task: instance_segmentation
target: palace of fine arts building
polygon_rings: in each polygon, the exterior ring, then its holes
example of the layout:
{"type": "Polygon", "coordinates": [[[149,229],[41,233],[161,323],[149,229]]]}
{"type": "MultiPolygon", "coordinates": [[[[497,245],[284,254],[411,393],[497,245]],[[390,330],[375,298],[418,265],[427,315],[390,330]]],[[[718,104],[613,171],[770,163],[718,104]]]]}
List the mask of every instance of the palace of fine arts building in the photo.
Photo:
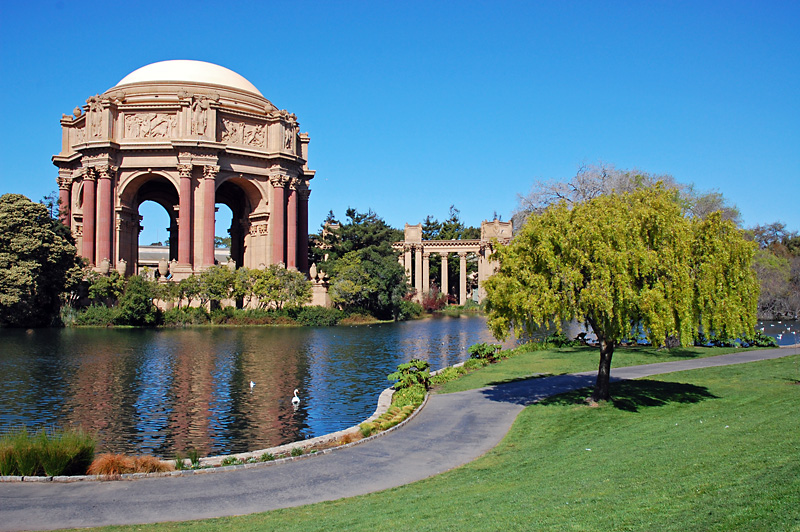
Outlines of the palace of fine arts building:
{"type": "Polygon", "coordinates": [[[308,273],[308,213],[309,183],[316,173],[307,166],[309,135],[300,132],[297,116],[272,104],[247,79],[224,67],[200,61],[177,60],[154,63],[135,70],[102,94],[92,97],[60,121],[63,130],[61,152],[52,158],[57,170],[62,219],[75,236],[79,252],[98,272],[114,269],[126,276],[137,272],[140,203],[152,200],[165,208],[169,216],[169,271],[177,281],[214,264],[215,203],[227,204],[232,213],[230,256],[235,265],[256,268],[277,263],[308,273]]]}

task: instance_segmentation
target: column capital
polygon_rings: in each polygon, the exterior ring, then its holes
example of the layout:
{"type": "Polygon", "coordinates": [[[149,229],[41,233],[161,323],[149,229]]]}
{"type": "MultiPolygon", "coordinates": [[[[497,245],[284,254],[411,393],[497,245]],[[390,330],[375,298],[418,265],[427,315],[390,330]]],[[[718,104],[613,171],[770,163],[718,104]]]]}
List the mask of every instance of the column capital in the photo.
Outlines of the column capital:
{"type": "Polygon", "coordinates": [[[179,176],[182,178],[187,178],[191,177],[191,173],[193,168],[193,164],[177,164],[177,168],[179,172],[179,176]]]}
{"type": "Polygon", "coordinates": [[[439,255],[444,259],[447,259],[449,254],[449,252],[445,251],[438,251],[439,255]]]}
{"type": "Polygon", "coordinates": [[[97,173],[94,167],[85,167],[81,173],[84,180],[93,181],[95,181],[97,177],[97,173]]]}
{"type": "Polygon", "coordinates": [[[429,259],[431,254],[431,252],[425,251],[423,251],[422,255],[424,259],[429,259]]]}
{"type": "Polygon", "coordinates": [[[57,180],[57,184],[58,182],[59,189],[65,190],[69,190],[71,187],[73,181],[72,178],[68,177],[58,177],[57,180]]]}
{"type": "Polygon", "coordinates": [[[272,175],[269,177],[271,185],[274,187],[279,187],[283,188],[289,183],[292,178],[286,175],[282,175],[278,174],[279,175],[272,175]]]}
{"type": "Polygon", "coordinates": [[[460,251],[456,253],[458,255],[460,259],[465,259],[467,255],[467,252],[465,251],[460,251]]]}
{"type": "Polygon", "coordinates": [[[212,165],[204,165],[203,168],[204,179],[215,179],[220,170],[220,166],[212,165]]]}
{"type": "Polygon", "coordinates": [[[107,165],[100,165],[95,167],[95,170],[99,178],[104,179],[113,179],[119,167],[107,165]]]}

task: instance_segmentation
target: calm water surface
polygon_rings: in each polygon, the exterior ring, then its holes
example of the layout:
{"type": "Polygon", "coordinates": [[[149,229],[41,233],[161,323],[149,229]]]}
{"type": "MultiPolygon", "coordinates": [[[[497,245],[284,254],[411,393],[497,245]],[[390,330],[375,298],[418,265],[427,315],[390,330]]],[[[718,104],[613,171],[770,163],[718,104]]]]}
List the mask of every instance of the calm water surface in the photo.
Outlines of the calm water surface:
{"type": "Polygon", "coordinates": [[[0,430],[22,426],[80,426],[98,434],[102,451],[155,454],[164,458],[195,447],[205,456],[259,449],[333,432],[360,423],[374,411],[379,393],[390,384],[385,377],[401,363],[416,357],[429,360],[434,370],[469,358],[466,349],[475,342],[494,342],[482,317],[441,318],[409,322],[353,327],[309,328],[201,328],[177,330],[81,329],[0,330],[0,430]],[[296,387],[303,402],[295,412],[290,400],[296,387]]]}

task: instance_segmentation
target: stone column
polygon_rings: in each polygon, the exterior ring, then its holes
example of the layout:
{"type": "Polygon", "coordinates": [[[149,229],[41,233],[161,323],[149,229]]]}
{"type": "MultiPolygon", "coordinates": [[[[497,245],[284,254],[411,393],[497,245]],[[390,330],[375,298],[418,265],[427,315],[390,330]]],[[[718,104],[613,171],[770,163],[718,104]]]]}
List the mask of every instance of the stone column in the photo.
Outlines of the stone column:
{"type": "Polygon", "coordinates": [[[478,256],[478,303],[482,302],[485,296],[484,283],[485,279],[488,278],[487,271],[487,260],[486,256],[490,253],[489,247],[485,244],[481,244],[478,256]]]}
{"type": "Polygon", "coordinates": [[[59,188],[59,217],[61,222],[68,227],[70,227],[71,190],[72,180],[71,178],[65,178],[59,177],[57,181],[59,188]]]}
{"type": "Polygon", "coordinates": [[[415,246],[415,258],[414,287],[417,293],[417,298],[418,302],[421,302],[422,296],[422,251],[422,246],[415,246]]]}
{"type": "Polygon", "coordinates": [[[215,260],[214,256],[215,208],[215,179],[220,167],[208,165],[203,167],[203,179],[201,183],[202,189],[202,208],[203,218],[202,225],[203,229],[202,244],[202,253],[201,266],[205,268],[214,265],[215,260]]]}
{"type": "Polygon", "coordinates": [[[288,190],[284,189],[287,193],[286,220],[286,267],[289,269],[297,269],[297,247],[298,219],[298,209],[297,178],[290,179],[288,190]]]}
{"type": "Polygon", "coordinates": [[[178,263],[185,266],[191,264],[191,239],[192,193],[191,184],[192,164],[186,164],[177,166],[180,175],[178,225],[178,263]]]}
{"type": "Polygon", "coordinates": [[[270,227],[272,246],[272,263],[285,263],[286,259],[284,251],[285,224],[284,220],[285,216],[285,186],[288,180],[287,176],[276,175],[270,178],[273,189],[273,194],[270,221],[270,227]]]}
{"type": "Polygon", "coordinates": [[[84,173],[83,182],[83,250],[82,255],[89,261],[90,265],[95,265],[95,217],[96,213],[95,196],[96,188],[95,173],[93,168],[87,168],[84,173]]]}
{"type": "Polygon", "coordinates": [[[404,259],[403,261],[408,284],[410,285],[413,283],[412,274],[412,247],[406,244],[404,247],[404,259]]]}
{"type": "Polygon", "coordinates": [[[441,260],[441,292],[445,294],[449,294],[449,285],[448,258],[448,252],[440,252],[441,260]]]}
{"type": "Polygon", "coordinates": [[[459,252],[458,254],[460,263],[459,298],[460,305],[464,305],[466,302],[466,287],[467,275],[466,256],[466,252],[459,252]]]}
{"type": "Polygon", "coordinates": [[[308,202],[311,191],[306,186],[297,190],[298,197],[297,232],[298,230],[297,266],[299,270],[304,273],[309,273],[308,256],[309,237],[308,232],[308,202]]]}
{"type": "Polygon", "coordinates": [[[430,290],[430,252],[423,252],[423,292],[426,293],[430,290]]]}
{"type": "Polygon", "coordinates": [[[270,178],[273,189],[273,194],[270,221],[270,229],[272,249],[272,263],[286,263],[284,243],[285,233],[285,187],[288,177],[278,175],[270,178]]]}
{"type": "Polygon", "coordinates": [[[104,259],[108,259],[113,265],[113,257],[111,251],[111,242],[113,207],[113,202],[111,197],[112,189],[112,184],[111,179],[114,173],[115,168],[104,165],[96,167],[97,177],[97,223],[96,227],[97,235],[96,264],[100,264],[104,259]]]}

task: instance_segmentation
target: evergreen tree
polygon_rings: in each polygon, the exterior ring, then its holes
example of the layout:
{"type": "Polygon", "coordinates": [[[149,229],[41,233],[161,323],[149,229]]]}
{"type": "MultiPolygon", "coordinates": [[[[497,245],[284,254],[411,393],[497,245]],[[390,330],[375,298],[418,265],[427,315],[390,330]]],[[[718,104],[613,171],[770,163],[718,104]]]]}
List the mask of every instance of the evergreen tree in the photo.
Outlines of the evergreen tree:
{"type": "Polygon", "coordinates": [[[71,234],[68,228],[52,217],[46,206],[32,201],[20,194],[5,194],[0,197],[0,326],[27,327],[38,327],[51,325],[58,316],[63,293],[75,287],[81,276],[81,263],[71,234]]]}

